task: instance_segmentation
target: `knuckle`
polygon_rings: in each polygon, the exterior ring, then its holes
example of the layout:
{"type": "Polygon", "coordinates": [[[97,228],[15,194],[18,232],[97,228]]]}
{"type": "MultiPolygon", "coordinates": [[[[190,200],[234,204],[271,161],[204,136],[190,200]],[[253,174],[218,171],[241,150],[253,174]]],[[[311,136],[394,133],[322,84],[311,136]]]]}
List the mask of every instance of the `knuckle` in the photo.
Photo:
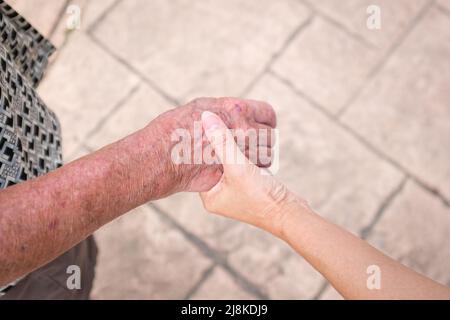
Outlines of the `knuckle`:
{"type": "Polygon", "coordinates": [[[200,97],[196,97],[198,98],[195,98],[188,103],[195,106],[196,106],[201,103],[201,101],[204,99],[200,97]]]}
{"type": "Polygon", "coordinates": [[[219,98],[219,99],[221,103],[226,109],[230,111],[234,109],[240,109],[240,111],[248,111],[249,107],[245,100],[233,97],[221,97],[223,98],[219,98]]]}

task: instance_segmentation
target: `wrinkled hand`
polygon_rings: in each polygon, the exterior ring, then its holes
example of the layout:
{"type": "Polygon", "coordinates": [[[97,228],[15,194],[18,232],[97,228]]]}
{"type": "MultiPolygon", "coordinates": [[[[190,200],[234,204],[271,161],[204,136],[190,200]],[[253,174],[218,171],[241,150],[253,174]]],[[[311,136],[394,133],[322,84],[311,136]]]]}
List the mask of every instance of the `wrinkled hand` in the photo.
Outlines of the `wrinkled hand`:
{"type": "Polygon", "coordinates": [[[235,142],[231,133],[218,116],[205,111],[202,116],[202,121],[206,136],[220,159],[223,166],[223,174],[219,182],[210,191],[200,193],[204,206],[208,211],[234,219],[251,224],[277,235],[281,232],[286,208],[290,203],[301,201],[288,191],[286,187],[267,172],[251,163],[240,151],[235,142]]]}
{"type": "MultiPolygon", "coordinates": [[[[176,142],[171,140],[171,134],[176,130],[181,128],[186,129],[194,136],[194,122],[197,121],[200,125],[201,131],[201,114],[205,111],[209,111],[214,113],[219,116],[227,127],[231,129],[273,129],[276,125],[276,117],[272,107],[266,103],[252,100],[247,100],[232,98],[199,98],[183,106],[176,108],[165,113],[160,116],[151,123],[152,127],[158,126],[157,134],[162,137],[164,147],[161,149],[164,154],[160,156],[164,161],[164,175],[173,180],[173,189],[169,193],[184,191],[191,191],[198,192],[208,190],[218,182],[222,174],[222,166],[219,164],[207,165],[209,164],[174,164],[171,158],[171,151],[176,142]]],[[[196,152],[195,149],[202,151],[208,143],[207,139],[203,134],[200,144],[193,145],[192,153],[196,152]]],[[[243,152],[248,156],[250,150],[246,149],[243,152]]],[[[269,146],[263,145],[264,148],[271,147],[269,142],[269,146]]],[[[271,163],[263,165],[267,167],[271,163]]],[[[266,140],[271,141],[270,137],[266,140]]]]}

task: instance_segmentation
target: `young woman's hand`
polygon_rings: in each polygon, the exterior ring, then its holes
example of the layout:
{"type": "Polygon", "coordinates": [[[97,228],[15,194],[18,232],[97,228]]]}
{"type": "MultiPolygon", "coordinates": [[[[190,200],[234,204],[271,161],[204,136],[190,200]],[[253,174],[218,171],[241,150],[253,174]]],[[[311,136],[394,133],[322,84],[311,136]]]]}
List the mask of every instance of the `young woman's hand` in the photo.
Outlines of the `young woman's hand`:
{"type": "MultiPolygon", "coordinates": [[[[206,136],[223,168],[223,174],[218,183],[208,191],[200,194],[205,208],[211,212],[254,225],[279,236],[282,230],[283,223],[289,207],[293,203],[302,203],[302,201],[292,194],[284,185],[279,182],[264,169],[259,168],[248,160],[236,144],[231,132],[218,116],[210,112],[202,112],[202,123],[206,136]]],[[[269,146],[258,146],[261,152],[266,152],[270,153],[269,146]]]]}
{"type": "Polygon", "coordinates": [[[201,117],[206,136],[223,166],[223,173],[218,183],[210,191],[201,193],[204,205],[209,211],[254,225],[272,233],[285,241],[329,281],[334,288],[345,298],[356,299],[450,299],[450,289],[421,275],[393,260],[352,234],[320,217],[307,207],[303,200],[295,196],[271,176],[263,173],[261,169],[250,163],[235,144],[233,136],[221,119],[211,112],[204,112],[201,117]],[[368,285],[368,267],[376,265],[380,273],[380,290],[373,290],[368,285]]]}

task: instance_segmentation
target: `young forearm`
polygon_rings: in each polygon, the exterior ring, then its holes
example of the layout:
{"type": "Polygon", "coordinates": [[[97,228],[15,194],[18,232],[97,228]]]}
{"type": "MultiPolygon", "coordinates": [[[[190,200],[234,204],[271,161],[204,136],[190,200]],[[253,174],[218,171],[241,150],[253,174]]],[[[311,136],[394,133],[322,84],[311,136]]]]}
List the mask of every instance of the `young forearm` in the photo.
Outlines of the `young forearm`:
{"type": "Polygon", "coordinates": [[[388,257],[367,243],[341,228],[325,220],[303,205],[295,204],[289,206],[286,221],[283,229],[282,238],[287,242],[330,282],[343,297],[353,299],[450,299],[450,290],[443,286],[417,273],[388,257]],[[369,289],[367,285],[367,268],[373,265],[380,267],[381,289],[369,289]]]}
{"type": "Polygon", "coordinates": [[[450,290],[410,270],[386,256],[360,239],[315,214],[304,201],[290,192],[287,187],[246,160],[244,156],[239,150],[231,133],[220,118],[210,113],[203,113],[202,118],[202,125],[208,138],[222,163],[223,173],[219,183],[207,191],[200,194],[203,204],[208,211],[247,223],[265,230],[286,241],[332,284],[344,297],[357,299],[372,298],[445,298],[450,299],[450,290]],[[381,290],[370,290],[367,271],[369,266],[379,267],[381,271],[381,290]],[[230,161],[229,153],[235,156],[230,161]]]}
{"type": "Polygon", "coordinates": [[[124,139],[39,178],[11,187],[0,192],[0,286],[37,268],[66,251],[102,226],[115,218],[147,201],[164,196],[167,191],[172,189],[170,177],[162,175],[165,170],[160,152],[166,152],[161,148],[158,133],[150,126],[124,139]]]}

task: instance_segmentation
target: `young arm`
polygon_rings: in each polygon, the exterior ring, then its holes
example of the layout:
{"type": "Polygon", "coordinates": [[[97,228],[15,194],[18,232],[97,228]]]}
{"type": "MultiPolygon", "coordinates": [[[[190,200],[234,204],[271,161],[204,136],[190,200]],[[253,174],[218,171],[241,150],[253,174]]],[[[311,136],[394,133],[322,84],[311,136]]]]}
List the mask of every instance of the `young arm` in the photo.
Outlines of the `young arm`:
{"type": "MultiPolygon", "coordinates": [[[[321,217],[295,199],[287,207],[285,202],[279,205],[279,209],[285,220],[280,234],[281,238],[287,242],[330,282],[333,286],[344,298],[351,299],[450,299],[450,290],[446,287],[435,282],[421,275],[390,258],[361,239],[321,217]],[[377,266],[380,273],[380,288],[371,290],[367,285],[368,276],[367,271],[369,266],[377,266]]],[[[296,196],[290,195],[286,198],[293,198],[296,196]]]]}
{"type": "Polygon", "coordinates": [[[301,255],[332,284],[337,291],[346,298],[355,299],[450,299],[450,290],[443,286],[419,274],[395,261],[374,248],[367,243],[341,228],[327,221],[312,211],[304,201],[290,192],[286,187],[249,162],[238,150],[230,133],[220,119],[213,114],[205,112],[202,117],[205,132],[223,165],[223,175],[219,183],[210,190],[201,194],[204,205],[209,211],[254,225],[267,231],[284,240],[301,255]],[[379,266],[381,273],[381,290],[370,290],[367,286],[367,268],[373,265],[379,266]],[[237,155],[233,157],[222,157],[231,154],[237,155]]]}
{"type": "Polygon", "coordinates": [[[143,129],[94,153],[66,165],[46,175],[8,188],[0,192],[0,286],[4,285],[52,260],[72,247],[103,225],[132,209],[148,201],[164,197],[179,191],[198,191],[207,190],[217,182],[221,174],[218,165],[175,165],[171,158],[171,149],[176,142],[171,140],[171,133],[178,129],[185,129],[189,132],[193,131],[194,121],[200,121],[200,116],[203,110],[212,110],[220,114],[230,127],[253,127],[263,123],[275,123],[275,116],[271,107],[261,102],[228,98],[215,99],[205,98],[196,100],[186,105],[172,110],[160,116],[143,129]]]}

